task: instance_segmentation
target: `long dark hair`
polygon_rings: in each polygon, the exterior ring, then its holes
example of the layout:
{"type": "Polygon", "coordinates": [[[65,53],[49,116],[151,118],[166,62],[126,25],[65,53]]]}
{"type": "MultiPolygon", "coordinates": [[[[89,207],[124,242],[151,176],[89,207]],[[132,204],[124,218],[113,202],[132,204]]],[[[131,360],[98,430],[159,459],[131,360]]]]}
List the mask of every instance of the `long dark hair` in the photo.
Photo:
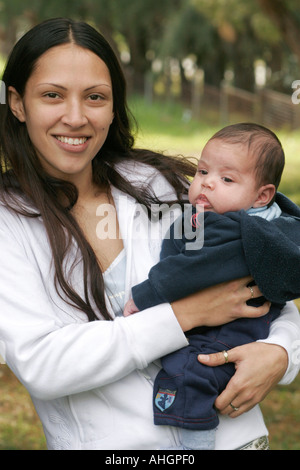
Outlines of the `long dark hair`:
{"type": "Polygon", "coordinates": [[[43,169],[36,154],[27,132],[26,124],[20,122],[10,110],[8,98],[8,87],[13,86],[21,96],[24,96],[26,83],[33,72],[39,58],[50,48],[67,43],[74,43],[93,52],[104,61],[110,72],[113,90],[114,119],[104,144],[93,160],[93,178],[96,185],[112,185],[131,196],[150,210],[150,204],[159,202],[151,191],[151,187],[139,187],[130,183],[117,171],[117,164],[125,159],[142,162],[158,169],[175,189],[177,200],[181,201],[186,190],[187,176],[193,176],[196,166],[184,159],[170,157],[146,150],[135,149],[132,128],[132,118],[126,103],[126,84],[122,70],[114,53],[104,37],[88,24],[63,18],[56,18],[44,22],[36,26],[24,35],[15,46],[9,58],[2,80],[6,87],[6,104],[0,105],[0,150],[1,154],[0,177],[0,197],[10,209],[28,217],[42,216],[52,251],[55,269],[55,284],[57,292],[67,302],[86,313],[90,322],[100,317],[95,314],[93,303],[97,307],[105,319],[111,319],[105,303],[103,277],[95,254],[72,214],[70,210],[76,203],[78,195],[77,189],[73,184],[50,176],[43,169]],[[76,242],[83,265],[83,276],[84,294],[83,299],[73,288],[64,267],[64,261],[70,248],[72,239],[76,242]]]}

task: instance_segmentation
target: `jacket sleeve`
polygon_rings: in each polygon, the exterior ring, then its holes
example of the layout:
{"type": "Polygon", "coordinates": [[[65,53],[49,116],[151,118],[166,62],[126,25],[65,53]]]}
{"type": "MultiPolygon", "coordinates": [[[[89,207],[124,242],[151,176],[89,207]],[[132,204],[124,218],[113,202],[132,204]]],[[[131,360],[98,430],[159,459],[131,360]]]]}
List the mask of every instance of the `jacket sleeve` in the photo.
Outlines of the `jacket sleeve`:
{"type": "MultiPolygon", "coordinates": [[[[151,269],[147,280],[132,288],[132,296],[138,308],[142,309],[164,302],[172,302],[210,286],[249,275],[249,270],[246,263],[240,232],[239,215],[232,214],[232,218],[210,212],[205,214],[204,223],[204,243],[200,244],[199,249],[190,249],[193,244],[185,238],[182,239],[176,236],[176,222],[171,228],[170,235],[164,240],[162,250],[162,260],[151,269]]],[[[200,232],[203,228],[196,232],[194,246],[201,240],[200,232]]]]}
{"type": "Polygon", "coordinates": [[[265,220],[260,217],[250,216],[243,211],[221,215],[210,212],[205,214],[204,223],[204,245],[198,250],[187,250],[183,241],[175,239],[173,230],[170,239],[166,239],[163,244],[163,253],[166,257],[150,270],[148,279],[140,285],[133,288],[132,294],[138,309],[147,308],[162,302],[172,302],[212,285],[251,275],[259,287],[265,298],[274,303],[282,304],[290,300],[300,297],[300,219],[296,217],[281,217],[272,221],[265,220]]]}
{"type": "Polygon", "coordinates": [[[275,303],[282,303],[300,297],[300,219],[296,217],[280,217],[270,222],[255,216],[250,217],[243,213],[241,215],[241,231],[245,256],[250,273],[263,294],[267,299],[275,303]]]}
{"type": "Polygon", "coordinates": [[[97,321],[88,323],[71,316],[69,324],[64,324],[53,300],[49,297],[37,264],[34,263],[34,254],[30,253],[30,245],[26,244],[17,227],[13,227],[9,220],[5,220],[1,222],[0,235],[1,256],[0,263],[0,340],[7,364],[32,395],[41,399],[52,399],[92,389],[116,381],[136,369],[142,369],[154,360],[186,345],[186,339],[169,305],[162,305],[128,318],[118,318],[114,321],[97,321]],[[170,337],[170,341],[166,341],[166,337],[170,337]]]}
{"type": "Polygon", "coordinates": [[[299,312],[296,306],[293,302],[287,302],[281,312],[281,315],[271,323],[269,337],[263,340],[258,340],[261,342],[278,345],[284,348],[287,352],[289,358],[287,371],[279,383],[284,385],[291,383],[296,377],[300,369],[300,317],[299,312]]]}

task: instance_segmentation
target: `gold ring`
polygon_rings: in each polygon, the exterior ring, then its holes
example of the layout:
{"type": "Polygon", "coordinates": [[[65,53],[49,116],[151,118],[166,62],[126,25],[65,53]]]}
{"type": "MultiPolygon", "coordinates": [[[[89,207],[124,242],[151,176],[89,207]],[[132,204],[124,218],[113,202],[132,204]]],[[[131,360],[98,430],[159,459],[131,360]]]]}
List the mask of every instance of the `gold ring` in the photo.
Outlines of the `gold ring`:
{"type": "Polygon", "coordinates": [[[228,363],[229,362],[228,355],[227,351],[222,351],[223,354],[225,359],[225,363],[228,363]]]}
{"type": "Polygon", "coordinates": [[[231,408],[235,411],[238,411],[240,409],[236,407],[231,403],[230,404],[231,408]]]}
{"type": "Polygon", "coordinates": [[[252,286],[246,286],[250,289],[251,295],[251,299],[255,298],[254,297],[254,292],[252,286]]]}

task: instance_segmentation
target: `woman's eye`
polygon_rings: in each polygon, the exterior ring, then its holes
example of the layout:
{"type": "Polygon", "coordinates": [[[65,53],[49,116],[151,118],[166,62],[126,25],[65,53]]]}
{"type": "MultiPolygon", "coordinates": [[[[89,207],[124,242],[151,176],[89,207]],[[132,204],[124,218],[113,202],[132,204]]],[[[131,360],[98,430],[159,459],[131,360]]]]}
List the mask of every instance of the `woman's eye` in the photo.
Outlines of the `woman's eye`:
{"type": "Polygon", "coordinates": [[[48,98],[53,99],[59,98],[59,97],[58,93],[54,92],[49,92],[44,95],[44,96],[48,98]]]}
{"type": "Polygon", "coordinates": [[[101,95],[95,94],[93,94],[89,96],[89,99],[92,101],[99,101],[103,100],[103,97],[101,95]]]}

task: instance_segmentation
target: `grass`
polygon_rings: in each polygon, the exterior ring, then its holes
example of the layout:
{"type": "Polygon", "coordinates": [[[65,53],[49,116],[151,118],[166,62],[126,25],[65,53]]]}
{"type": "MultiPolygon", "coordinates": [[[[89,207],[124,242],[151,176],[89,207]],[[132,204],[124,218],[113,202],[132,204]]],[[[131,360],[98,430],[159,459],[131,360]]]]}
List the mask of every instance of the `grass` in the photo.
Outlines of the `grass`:
{"type": "Polygon", "coordinates": [[[136,145],[142,147],[165,152],[171,154],[182,154],[192,156],[199,156],[202,148],[207,140],[217,128],[216,124],[207,120],[200,121],[189,119],[189,110],[185,110],[181,105],[172,102],[166,103],[155,102],[149,105],[139,98],[133,98],[130,103],[131,109],[138,122],[139,128],[136,145]]]}
{"type": "Polygon", "coordinates": [[[270,434],[270,445],[272,450],[300,450],[300,375],[298,375],[294,382],[288,386],[277,386],[265,399],[261,404],[261,408],[265,419],[266,424],[270,434]]]}
{"type": "MultiPolygon", "coordinates": [[[[140,125],[140,129],[137,138],[137,145],[167,152],[171,154],[183,154],[189,156],[199,156],[202,148],[206,141],[220,126],[219,120],[215,113],[203,110],[203,114],[199,120],[189,120],[189,115],[181,106],[174,103],[154,103],[150,106],[141,100],[136,98],[131,100],[131,108],[140,125]]],[[[5,365],[0,365],[0,381],[1,385],[0,406],[0,450],[46,450],[45,440],[40,422],[27,392],[5,365]]],[[[277,386],[266,398],[261,405],[270,434],[271,448],[275,450],[300,450],[300,374],[290,386],[277,386]]],[[[278,132],[286,153],[286,168],[280,189],[300,205],[300,131],[294,132],[285,131],[278,132]]],[[[298,308],[300,308],[300,301],[297,301],[298,308]]]]}
{"type": "Polygon", "coordinates": [[[1,385],[0,406],[0,450],[41,450],[46,449],[45,440],[40,421],[36,413],[29,395],[24,387],[20,383],[6,365],[1,364],[0,367],[0,381],[1,385]]]}

